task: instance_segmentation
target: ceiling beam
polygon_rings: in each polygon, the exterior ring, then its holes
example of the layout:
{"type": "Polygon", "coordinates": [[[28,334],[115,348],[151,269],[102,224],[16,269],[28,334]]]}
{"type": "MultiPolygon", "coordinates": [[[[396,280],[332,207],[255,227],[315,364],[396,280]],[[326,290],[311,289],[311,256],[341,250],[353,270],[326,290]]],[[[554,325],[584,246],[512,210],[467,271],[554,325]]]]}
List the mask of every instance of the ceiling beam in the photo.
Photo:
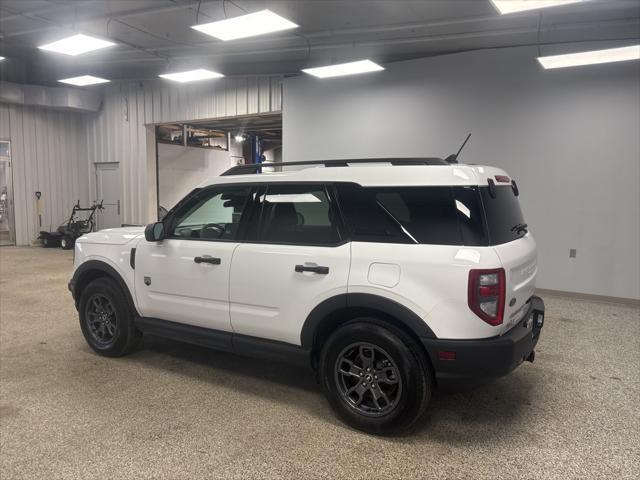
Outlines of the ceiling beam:
{"type": "MultiPolygon", "coordinates": [[[[198,0],[190,0],[184,3],[167,5],[157,2],[156,6],[150,7],[143,7],[105,14],[103,13],[95,13],[76,16],[73,22],[57,23],[54,27],[53,25],[31,28],[13,32],[4,33],[3,37],[7,38],[30,34],[50,30],[55,28],[72,29],[80,23],[104,20],[121,20],[127,18],[143,15],[164,13],[187,9],[192,9],[198,6],[198,0]]],[[[42,11],[35,10],[28,12],[19,12],[13,11],[9,18],[27,18],[44,22],[43,17],[38,16],[54,9],[48,8],[42,11]]],[[[202,5],[215,2],[219,2],[221,0],[202,0],[202,5]]],[[[91,0],[87,3],[101,2],[104,0],[91,0]]],[[[5,21],[8,17],[2,17],[0,20],[5,21]]],[[[2,7],[9,11],[6,7],[2,7]]]]}
{"type": "MultiPolygon", "coordinates": [[[[516,35],[528,35],[537,37],[538,29],[533,27],[506,28],[487,31],[479,30],[452,34],[424,35],[396,38],[387,38],[372,40],[347,41],[312,44],[312,51],[342,49],[349,48],[420,44],[467,39],[489,38],[516,35]]],[[[185,54],[176,54],[177,59],[232,57],[273,55],[287,53],[306,52],[309,47],[305,44],[293,46],[232,51],[223,48],[213,52],[185,54]]],[[[571,23],[550,25],[540,30],[541,35],[552,33],[556,34],[578,30],[604,30],[625,27],[640,28],[640,18],[627,18],[629,19],[594,22],[571,23]]],[[[154,59],[141,57],[129,58],[124,57],[120,59],[96,59],[95,63],[104,64],[111,64],[144,61],[155,61],[154,59]]],[[[623,40],[627,38],[616,37],[603,39],[597,38],[582,40],[580,41],[594,42],[610,40],[623,40]]],[[[549,42],[541,41],[539,45],[574,43],[576,40],[570,40],[549,42]]],[[[528,40],[526,44],[537,43],[528,40]]],[[[629,35],[629,39],[636,37],[629,35]]]]}

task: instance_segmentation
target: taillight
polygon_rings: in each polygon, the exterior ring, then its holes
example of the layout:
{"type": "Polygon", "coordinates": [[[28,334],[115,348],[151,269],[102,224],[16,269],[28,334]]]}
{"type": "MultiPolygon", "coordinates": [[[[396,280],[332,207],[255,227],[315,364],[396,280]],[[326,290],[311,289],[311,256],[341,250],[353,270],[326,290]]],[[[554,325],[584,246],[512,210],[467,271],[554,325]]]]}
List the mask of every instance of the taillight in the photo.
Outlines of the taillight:
{"type": "Polygon", "coordinates": [[[489,324],[494,326],[502,324],[505,304],[505,272],[503,268],[488,270],[473,269],[469,271],[468,294],[468,304],[471,310],[483,320],[489,324]]]}

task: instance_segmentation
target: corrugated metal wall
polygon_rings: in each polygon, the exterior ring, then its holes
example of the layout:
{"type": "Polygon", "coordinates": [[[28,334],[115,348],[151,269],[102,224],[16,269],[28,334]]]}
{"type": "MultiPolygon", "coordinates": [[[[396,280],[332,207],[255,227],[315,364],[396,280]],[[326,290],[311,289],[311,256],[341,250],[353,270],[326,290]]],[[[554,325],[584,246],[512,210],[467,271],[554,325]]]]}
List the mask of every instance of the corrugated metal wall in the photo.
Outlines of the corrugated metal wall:
{"type": "Polygon", "coordinates": [[[95,200],[95,162],[119,162],[122,181],[123,223],[146,223],[149,219],[149,200],[147,154],[147,124],[204,119],[280,111],[282,102],[281,93],[281,77],[253,77],[236,79],[223,79],[198,85],[175,85],[162,81],[129,82],[115,83],[107,87],[101,111],[96,114],[71,112],[16,105],[0,104],[0,138],[11,140],[12,155],[16,242],[19,246],[29,244],[37,238],[39,229],[35,192],[42,191],[42,229],[54,229],[66,218],[77,199],[84,205],[95,200]]]}
{"type": "Polygon", "coordinates": [[[41,229],[46,230],[55,229],[69,214],[76,200],[86,205],[89,201],[89,171],[87,162],[85,114],[17,105],[0,104],[0,139],[9,139],[11,143],[16,243],[20,245],[29,244],[36,239],[41,229]],[[41,190],[42,229],[39,225],[35,193],[41,190]]]}
{"type": "MultiPolygon", "coordinates": [[[[119,162],[122,179],[122,189],[123,223],[141,223],[149,221],[148,179],[146,129],[145,124],[215,118],[280,111],[282,102],[281,93],[281,77],[250,77],[252,78],[224,79],[192,85],[175,85],[164,81],[124,82],[111,85],[106,89],[103,107],[99,113],[88,115],[87,131],[88,160],[91,170],[95,162],[119,162]]],[[[96,186],[91,183],[92,196],[96,186]]]]}

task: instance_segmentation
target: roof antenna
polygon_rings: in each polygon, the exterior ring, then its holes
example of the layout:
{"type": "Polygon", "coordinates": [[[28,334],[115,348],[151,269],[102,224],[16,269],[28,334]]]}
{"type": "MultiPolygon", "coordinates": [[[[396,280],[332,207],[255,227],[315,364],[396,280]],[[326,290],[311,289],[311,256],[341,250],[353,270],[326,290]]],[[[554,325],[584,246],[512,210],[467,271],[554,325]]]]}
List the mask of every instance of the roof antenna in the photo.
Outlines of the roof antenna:
{"type": "Polygon", "coordinates": [[[465,146],[471,136],[470,132],[459,149],[456,154],[452,154],[448,156],[445,160],[448,164],[451,164],[458,163],[458,157],[462,150],[465,146]]]}

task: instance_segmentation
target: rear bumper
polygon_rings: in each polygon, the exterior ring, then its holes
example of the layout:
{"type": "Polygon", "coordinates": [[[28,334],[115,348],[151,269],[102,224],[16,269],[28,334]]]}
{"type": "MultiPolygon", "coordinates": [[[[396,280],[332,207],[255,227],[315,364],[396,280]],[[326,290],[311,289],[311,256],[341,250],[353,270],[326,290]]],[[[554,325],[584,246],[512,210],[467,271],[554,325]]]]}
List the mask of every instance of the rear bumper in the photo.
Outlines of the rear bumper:
{"type": "Polygon", "coordinates": [[[457,390],[471,388],[493,380],[509,373],[529,357],[534,350],[543,327],[545,307],[542,299],[534,296],[530,300],[527,312],[521,321],[504,335],[487,339],[471,340],[446,340],[427,338],[421,339],[431,359],[435,371],[437,387],[448,390],[457,390]],[[446,360],[442,357],[452,357],[456,358],[446,360]],[[444,354],[440,352],[456,352],[444,354]]]}

